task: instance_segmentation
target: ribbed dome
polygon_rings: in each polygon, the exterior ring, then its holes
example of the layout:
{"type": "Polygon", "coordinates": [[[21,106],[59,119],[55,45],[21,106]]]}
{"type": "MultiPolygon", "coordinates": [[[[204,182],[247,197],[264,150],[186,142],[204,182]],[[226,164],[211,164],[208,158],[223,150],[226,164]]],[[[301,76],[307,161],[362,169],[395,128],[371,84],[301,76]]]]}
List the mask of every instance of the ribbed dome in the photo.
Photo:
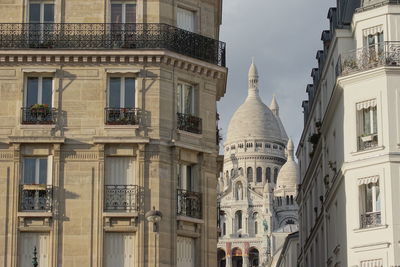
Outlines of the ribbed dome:
{"type": "Polygon", "coordinates": [[[250,65],[249,74],[249,81],[248,96],[245,101],[234,114],[229,124],[227,134],[226,144],[238,141],[242,141],[245,139],[250,137],[256,139],[264,139],[274,141],[286,141],[282,134],[279,124],[275,116],[269,108],[262,101],[258,93],[258,72],[254,62],[250,65]]]}
{"type": "Polygon", "coordinates": [[[279,172],[277,180],[277,184],[276,188],[278,189],[287,188],[296,188],[297,184],[298,184],[299,172],[298,166],[294,159],[294,147],[293,143],[291,139],[290,138],[287,145],[287,149],[288,155],[287,162],[283,165],[279,172]]]}

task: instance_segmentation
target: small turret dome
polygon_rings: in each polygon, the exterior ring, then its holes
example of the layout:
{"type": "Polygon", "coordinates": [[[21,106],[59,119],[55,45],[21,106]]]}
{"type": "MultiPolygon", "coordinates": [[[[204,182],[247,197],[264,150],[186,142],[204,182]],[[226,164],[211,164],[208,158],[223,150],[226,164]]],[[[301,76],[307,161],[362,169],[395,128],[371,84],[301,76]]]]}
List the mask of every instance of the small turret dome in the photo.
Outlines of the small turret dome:
{"type": "Polygon", "coordinates": [[[287,146],[287,155],[288,153],[287,161],[282,167],[280,170],[277,180],[277,185],[276,187],[279,191],[279,189],[288,188],[296,188],[299,180],[299,171],[298,166],[294,159],[294,145],[291,139],[289,139],[287,146]]]}

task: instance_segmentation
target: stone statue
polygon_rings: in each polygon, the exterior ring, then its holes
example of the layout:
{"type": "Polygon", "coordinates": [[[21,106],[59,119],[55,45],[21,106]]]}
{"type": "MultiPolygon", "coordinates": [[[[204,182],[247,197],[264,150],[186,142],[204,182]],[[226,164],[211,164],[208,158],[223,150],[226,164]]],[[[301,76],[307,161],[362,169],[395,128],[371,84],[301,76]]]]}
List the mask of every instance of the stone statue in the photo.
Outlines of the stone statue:
{"type": "Polygon", "coordinates": [[[239,185],[238,186],[238,192],[237,190],[238,194],[238,198],[239,200],[243,200],[243,189],[241,184],[239,185]]]}
{"type": "Polygon", "coordinates": [[[266,233],[268,230],[268,223],[266,219],[263,220],[264,232],[266,233]]]}

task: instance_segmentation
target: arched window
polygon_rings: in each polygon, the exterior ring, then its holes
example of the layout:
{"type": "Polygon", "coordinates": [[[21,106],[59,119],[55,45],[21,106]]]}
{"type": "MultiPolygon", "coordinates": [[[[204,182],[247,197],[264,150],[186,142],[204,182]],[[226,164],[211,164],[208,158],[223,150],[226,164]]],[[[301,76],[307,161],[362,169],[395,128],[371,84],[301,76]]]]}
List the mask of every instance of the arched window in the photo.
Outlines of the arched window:
{"type": "Polygon", "coordinates": [[[237,230],[242,229],[242,213],[241,211],[237,211],[235,214],[235,221],[237,230]]]}
{"type": "Polygon", "coordinates": [[[252,167],[248,167],[247,170],[247,178],[249,182],[252,182],[253,178],[253,171],[252,167]]]}
{"type": "Polygon", "coordinates": [[[286,205],[289,205],[289,196],[286,196],[286,205]]]}
{"type": "Polygon", "coordinates": [[[231,174],[231,178],[233,178],[234,174],[234,169],[231,169],[230,176],[231,174]]]}
{"type": "Polygon", "coordinates": [[[285,225],[290,225],[295,224],[294,220],[290,219],[288,219],[285,223],[287,224],[285,225]]]}
{"type": "Polygon", "coordinates": [[[266,180],[269,184],[271,181],[271,169],[272,168],[268,167],[266,169],[266,180]]]}
{"type": "Polygon", "coordinates": [[[293,205],[294,203],[294,199],[292,194],[290,197],[290,204],[293,205]]]}
{"type": "Polygon", "coordinates": [[[254,223],[254,230],[256,236],[258,233],[258,223],[256,220],[254,223]]]}
{"type": "Polygon", "coordinates": [[[256,181],[257,183],[261,183],[262,181],[262,169],[261,167],[257,167],[256,172],[256,181]]]}
{"type": "Polygon", "coordinates": [[[278,168],[275,168],[274,171],[274,183],[276,184],[277,183],[278,173],[278,168]]]}
{"type": "Polygon", "coordinates": [[[226,222],[223,222],[222,236],[225,236],[226,234],[226,222]]]}

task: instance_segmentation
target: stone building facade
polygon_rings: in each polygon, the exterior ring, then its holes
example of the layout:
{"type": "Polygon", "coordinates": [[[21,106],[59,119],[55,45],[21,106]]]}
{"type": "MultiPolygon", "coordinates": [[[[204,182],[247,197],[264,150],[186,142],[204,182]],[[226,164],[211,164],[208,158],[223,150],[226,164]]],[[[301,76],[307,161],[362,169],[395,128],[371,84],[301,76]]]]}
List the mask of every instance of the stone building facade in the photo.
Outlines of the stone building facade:
{"type": "Polygon", "coordinates": [[[353,267],[386,266],[396,266],[400,265],[399,240],[399,228],[400,218],[398,210],[399,202],[399,111],[400,51],[399,38],[400,8],[399,1],[365,0],[361,1],[339,0],[336,7],[329,9],[328,16],[331,28],[322,33],[323,49],[317,52],[318,67],[312,70],[313,84],[306,86],[309,98],[303,102],[305,121],[302,137],[297,152],[300,167],[301,187],[298,198],[300,223],[300,251],[298,263],[300,267],[327,266],[349,266],[353,267]]]}
{"type": "Polygon", "coordinates": [[[249,84],[247,97],[245,101],[234,114],[230,122],[224,147],[224,159],[223,172],[219,179],[218,200],[220,206],[219,225],[220,234],[218,244],[218,267],[226,267],[275,266],[285,239],[288,233],[297,230],[297,206],[294,200],[297,194],[298,169],[294,157],[294,149],[293,142],[288,138],[279,116],[279,107],[274,96],[269,108],[263,103],[259,95],[258,81],[259,77],[256,66],[253,62],[250,67],[248,79],[249,84]]]}
{"type": "Polygon", "coordinates": [[[26,267],[31,265],[35,246],[40,267],[127,266],[215,266],[217,241],[216,214],[216,191],[218,146],[216,142],[216,103],[224,94],[226,89],[225,44],[218,41],[222,4],[221,0],[151,1],[136,1],[13,0],[0,2],[0,166],[0,263],[8,267],[26,267]],[[146,219],[144,214],[154,208],[163,214],[155,229],[146,219]]]}

